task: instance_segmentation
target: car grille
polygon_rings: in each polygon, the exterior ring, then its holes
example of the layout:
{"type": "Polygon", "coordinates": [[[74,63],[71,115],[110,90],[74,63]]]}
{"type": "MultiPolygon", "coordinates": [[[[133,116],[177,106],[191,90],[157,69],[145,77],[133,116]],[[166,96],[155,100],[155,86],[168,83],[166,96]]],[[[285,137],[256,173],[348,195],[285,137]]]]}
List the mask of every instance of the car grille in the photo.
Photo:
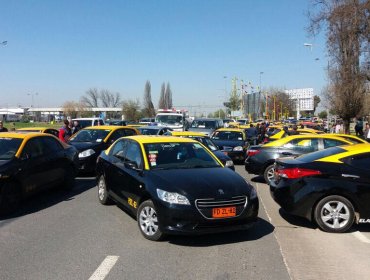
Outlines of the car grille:
{"type": "Polygon", "coordinates": [[[243,211],[245,208],[247,204],[247,197],[245,196],[237,196],[239,197],[234,197],[230,199],[216,199],[212,198],[206,199],[198,199],[195,201],[196,207],[202,216],[203,216],[208,219],[213,219],[212,216],[212,209],[214,208],[229,207],[236,207],[236,215],[235,217],[239,216],[243,211]]]}

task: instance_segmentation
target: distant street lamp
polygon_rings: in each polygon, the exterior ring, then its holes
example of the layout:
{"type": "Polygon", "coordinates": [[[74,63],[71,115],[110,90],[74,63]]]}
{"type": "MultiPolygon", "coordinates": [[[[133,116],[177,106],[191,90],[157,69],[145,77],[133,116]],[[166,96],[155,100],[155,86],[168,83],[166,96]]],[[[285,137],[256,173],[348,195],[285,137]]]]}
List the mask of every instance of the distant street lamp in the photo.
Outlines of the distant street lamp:
{"type": "Polygon", "coordinates": [[[8,41],[2,41],[0,44],[4,46],[6,46],[8,41]]]}
{"type": "Polygon", "coordinates": [[[31,106],[32,107],[33,107],[34,101],[34,95],[38,96],[36,95],[38,95],[37,91],[36,93],[29,93],[26,95],[31,96],[32,101],[31,106]]]}
{"type": "Polygon", "coordinates": [[[305,43],[303,44],[305,47],[309,47],[312,52],[312,50],[313,44],[311,43],[305,43]]]}

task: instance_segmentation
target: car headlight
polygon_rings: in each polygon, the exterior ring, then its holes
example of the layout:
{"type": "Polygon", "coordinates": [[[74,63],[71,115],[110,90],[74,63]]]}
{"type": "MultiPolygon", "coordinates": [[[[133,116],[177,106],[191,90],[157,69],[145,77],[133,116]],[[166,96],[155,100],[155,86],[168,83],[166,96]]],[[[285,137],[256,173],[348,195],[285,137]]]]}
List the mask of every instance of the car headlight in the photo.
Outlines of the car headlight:
{"type": "Polygon", "coordinates": [[[86,150],[82,152],[79,153],[79,158],[85,158],[90,156],[96,153],[95,152],[93,149],[89,149],[87,150],[86,150]]]}
{"type": "Polygon", "coordinates": [[[252,186],[250,194],[250,198],[251,200],[257,198],[257,192],[255,188],[253,187],[252,186]]]}
{"type": "Polygon", "coordinates": [[[157,189],[157,194],[159,198],[163,201],[167,202],[171,204],[177,204],[186,205],[190,205],[190,203],[188,199],[184,196],[177,193],[169,192],[159,189],[157,189]]]}
{"type": "Polygon", "coordinates": [[[227,160],[225,164],[225,167],[229,167],[234,166],[234,164],[232,160],[227,160]]]}
{"type": "Polygon", "coordinates": [[[243,147],[241,146],[236,146],[238,147],[234,147],[233,150],[234,151],[243,151],[243,147]]]}

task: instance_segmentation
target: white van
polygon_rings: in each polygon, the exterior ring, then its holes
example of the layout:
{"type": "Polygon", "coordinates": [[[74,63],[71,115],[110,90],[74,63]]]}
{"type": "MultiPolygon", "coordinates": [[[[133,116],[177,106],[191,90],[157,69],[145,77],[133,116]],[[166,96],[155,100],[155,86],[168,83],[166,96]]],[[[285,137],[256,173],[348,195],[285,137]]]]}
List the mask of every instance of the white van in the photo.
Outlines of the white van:
{"type": "Polygon", "coordinates": [[[105,125],[104,120],[100,118],[92,117],[90,118],[80,118],[72,119],[72,123],[77,120],[81,128],[92,126],[105,125]]]}

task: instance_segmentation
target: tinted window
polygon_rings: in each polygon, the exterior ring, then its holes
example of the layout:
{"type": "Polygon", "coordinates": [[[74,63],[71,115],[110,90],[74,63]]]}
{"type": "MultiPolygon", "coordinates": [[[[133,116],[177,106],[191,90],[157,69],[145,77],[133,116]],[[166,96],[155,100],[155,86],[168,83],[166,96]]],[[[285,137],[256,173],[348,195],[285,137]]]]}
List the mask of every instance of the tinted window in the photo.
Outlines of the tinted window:
{"type": "Polygon", "coordinates": [[[26,144],[23,151],[22,156],[26,156],[33,158],[45,155],[46,153],[47,155],[47,150],[46,146],[42,141],[42,139],[38,138],[32,138],[34,139],[30,139],[26,144]]]}
{"type": "Polygon", "coordinates": [[[127,149],[127,141],[123,140],[119,140],[121,141],[116,142],[112,148],[110,152],[110,155],[114,156],[122,160],[126,159],[125,158],[126,153],[127,149]]]}
{"type": "Polygon", "coordinates": [[[140,128],[138,129],[142,135],[157,135],[158,131],[158,129],[141,128],[140,128]]]}
{"type": "Polygon", "coordinates": [[[129,161],[136,162],[137,166],[140,168],[142,168],[143,164],[142,163],[142,159],[140,146],[136,143],[130,141],[128,145],[126,156],[126,161],[129,161]]]}
{"type": "Polygon", "coordinates": [[[348,144],[341,141],[332,139],[323,139],[324,147],[324,149],[337,146],[343,145],[348,144]]]}
{"type": "Polygon", "coordinates": [[[334,155],[345,152],[346,150],[343,149],[338,147],[333,147],[327,149],[311,153],[307,154],[297,157],[297,159],[303,162],[310,162],[326,157],[334,155]]]}
{"type": "Polygon", "coordinates": [[[62,145],[58,142],[59,141],[50,137],[42,137],[42,141],[44,146],[48,152],[52,153],[54,152],[58,152],[62,150],[64,150],[63,149],[62,145]]]}
{"type": "Polygon", "coordinates": [[[115,131],[114,131],[111,136],[110,135],[109,141],[113,142],[118,139],[127,135],[125,135],[125,130],[123,129],[119,129],[115,131]]]}
{"type": "Polygon", "coordinates": [[[345,162],[350,165],[357,168],[361,169],[365,169],[370,170],[370,154],[366,153],[368,154],[364,154],[351,157],[346,159],[345,162]]]}
{"type": "Polygon", "coordinates": [[[70,137],[70,142],[102,142],[110,132],[112,130],[94,129],[85,129],[78,131],[71,139],[70,137]]]}
{"type": "Polygon", "coordinates": [[[318,143],[319,139],[308,139],[301,138],[297,139],[294,139],[290,141],[283,146],[285,148],[291,149],[298,152],[304,153],[308,153],[316,151],[318,151],[318,143]]]}
{"type": "Polygon", "coordinates": [[[217,131],[212,135],[212,139],[217,140],[233,140],[242,141],[243,139],[243,135],[241,132],[227,131],[217,131]]]}
{"type": "Polygon", "coordinates": [[[198,128],[211,129],[215,129],[217,128],[216,121],[202,120],[194,120],[191,125],[191,128],[198,128]]]}
{"type": "Polygon", "coordinates": [[[45,133],[47,133],[55,136],[58,137],[58,131],[52,129],[49,129],[45,130],[45,133]]]}
{"type": "Polygon", "coordinates": [[[136,135],[136,131],[132,129],[125,129],[125,136],[129,136],[136,135]]]}
{"type": "Polygon", "coordinates": [[[21,145],[22,141],[22,139],[14,138],[0,138],[0,160],[7,160],[13,158],[17,152],[20,145],[21,145]]]}

